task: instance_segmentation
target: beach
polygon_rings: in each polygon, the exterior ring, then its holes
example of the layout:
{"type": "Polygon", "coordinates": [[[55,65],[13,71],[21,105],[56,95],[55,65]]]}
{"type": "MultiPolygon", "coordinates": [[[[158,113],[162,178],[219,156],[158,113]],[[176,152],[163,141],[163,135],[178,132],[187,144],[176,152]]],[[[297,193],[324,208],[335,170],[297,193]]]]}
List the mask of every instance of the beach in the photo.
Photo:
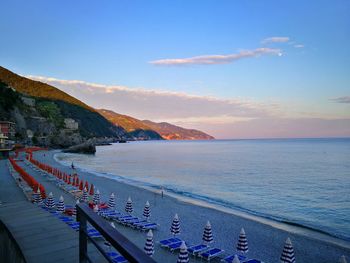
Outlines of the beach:
{"type": "MultiPolygon", "coordinates": [[[[159,191],[152,191],[100,176],[84,171],[78,170],[79,177],[95,185],[101,192],[102,200],[107,201],[111,192],[115,193],[117,210],[124,211],[125,204],[128,197],[132,198],[135,216],[142,216],[144,204],[148,200],[151,206],[151,220],[161,225],[154,233],[154,242],[170,237],[170,225],[175,213],[179,214],[181,225],[181,232],[178,236],[190,244],[201,244],[203,229],[208,219],[211,223],[215,242],[210,246],[225,249],[225,255],[234,254],[240,230],[244,228],[247,235],[249,247],[248,258],[256,258],[266,262],[279,262],[280,255],[287,237],[291,238],[294,248],[297,262],[337,262],[341,255],[350,256],[350,246],[348,242],[309,230],[301,229],[294,226],[284,226],[273,222],[257,220],[248,216],[234,214],[229,211],[225,211],[187,202],[166,194],[162,197],[159,191]]],[[[67,172],[71,171],[70,167],[64,166],[54,160],[54,155],[58,151],[41,151],[34,154],[35,159],[67,172]]],[[[140,247],[143,248],[147,234],[117,225],[119,230],[140,247]]],[[[177,254],[173,255],[156,244],[154,258],[160,262],[174,262],[177,254]]]]}

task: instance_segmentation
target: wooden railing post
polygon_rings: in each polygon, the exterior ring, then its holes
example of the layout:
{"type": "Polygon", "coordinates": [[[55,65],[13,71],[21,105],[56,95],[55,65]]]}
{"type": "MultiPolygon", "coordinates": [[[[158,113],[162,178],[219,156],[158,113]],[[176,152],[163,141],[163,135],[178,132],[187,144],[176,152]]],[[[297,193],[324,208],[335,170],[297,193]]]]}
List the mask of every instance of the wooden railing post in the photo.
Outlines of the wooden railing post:
{"type": "Polygon", "coordinates": [[[80,224],[79,229],[79,261],[80,263],[84,263],[88,262],[87,257],[87,243],[88,239],[86,234],[87,232],[87,220],[86,218],[79,208],[80,207],[76,207],[77,209],[77,220],[80,224]]]}

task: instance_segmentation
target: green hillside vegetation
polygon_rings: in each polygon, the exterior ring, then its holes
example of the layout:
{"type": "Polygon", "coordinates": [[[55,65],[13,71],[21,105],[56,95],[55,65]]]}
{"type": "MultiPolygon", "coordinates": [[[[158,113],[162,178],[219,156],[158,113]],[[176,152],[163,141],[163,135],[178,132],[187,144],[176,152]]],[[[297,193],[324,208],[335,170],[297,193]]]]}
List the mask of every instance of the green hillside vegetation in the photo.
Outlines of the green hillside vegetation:
{"type": "Polygon", "coordinates": [[[4,82],[9,86],[14,88],[19,92],[30,96],[64,101],[71,104],[77,105],[90,110],[93,111],[95,110],[79,100],[56,88],[48,84],[37,81],[32,80],[18,75],[0,66],[0,81],[4,82]]]}

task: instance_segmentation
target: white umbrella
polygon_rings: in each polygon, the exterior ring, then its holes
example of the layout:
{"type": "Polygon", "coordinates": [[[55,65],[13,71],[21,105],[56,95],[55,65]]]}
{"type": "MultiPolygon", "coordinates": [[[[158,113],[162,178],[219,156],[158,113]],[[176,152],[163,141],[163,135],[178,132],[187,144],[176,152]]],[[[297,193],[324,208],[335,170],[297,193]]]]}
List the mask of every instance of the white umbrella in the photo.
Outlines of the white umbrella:
{"type": "Polygon", "coordinates": [[[53,209],[55,206],[55,202],[53,197],[53,193],[51,192],[50,192],[48,197],[46,201],[46,207],[49,209],[53,209]]]}
{"type": "Polygon", "coordinates": [[[209,221],[207,221],[207,223],[204,229],[203,235],[202,239],[205,244],[208,244],[213,242],[213,237],[211,225],[209,221]]]}
{"type": "Polygon", "coordinates": [[[347,263],[347,261],[345,255],[342,255],[339,260],[339,263],[347,263]]]}
{"type": "Polygon", "coordinates": [[[129,197],[125,206],[125,211],[129,214],[131,214],[133,212],[132,201],[130,197],[129,197]]]}
{"type": "Polygon", "coordinates": [[[97,190],[94,195],[93,198],[93,203],[97,205],[100,204],[100,193],[98,189],[97,190]]]}
{"type": "Polygon", "coordinates": [[[187,247],[184,241],[182,241],[182,243],[180,247],[180,252],[178,256],[177,263],[188,263],[189,261],[189,257],[187,249],[187,247]]]}
{"type": "Polygon", "coordinates": [[[59,201],[56,207],[56,211],[60,213],[63,213],[65,211],[65,207],[64,200],[63,196],[60,196],[59,201]]]}
{"type": "Polygon", "coordinates": [[[236,250],[243,253],[247,253],[248,251],[248,245],[247,238],[243,227],[240,232],[239,238],[236,249],[238,249],[236,250]]]}
{"type": "Polygon", "coordinates": [[[240,263],[240,261],[237,255],[235,255],[233,259],[232,263],[240,263]]]}
{"type": "Polygon", "coordinates": [[[85,186],[83,190],[83,196],[82,194],[81,201],[83,202],[87,202],[88,200],[88,191],[85,186]]]}
{"type": "Polygon", "coordinates": [[[292,245],[292,243],[289,237],[288,237],[286,241],[280,258],[281,262],[282,263],[295,263],[295,258],[294,249],[292,245]]]}
{"type": "Polygon", "coordinates": [[[143,213],[143,215],[146,219],[148,221],[150,217],[150,213],[151,214],[149,201],[147,201],[144,208],[143,213]]]}
{"type": "Polygon", "coordinates": [[[114,210],[115,206],[115,197],[114,193],[111,193],[108,203],[108,208],[114,210]]]}
{"type": "Polygon", "coordinates": [[[170,230],[173,235],[175,236],[175,235],[180,233],[180,221],[178,215],[179,214],[175,214],[175,215],[172,222],[170,230]]]}
{"type": "Polygon", "coordinates": [[[152,230],[149,230],[144,248],[145,253],[150,256],[152,256],[154,253],[154,248],[153,235],[152,230]]]}

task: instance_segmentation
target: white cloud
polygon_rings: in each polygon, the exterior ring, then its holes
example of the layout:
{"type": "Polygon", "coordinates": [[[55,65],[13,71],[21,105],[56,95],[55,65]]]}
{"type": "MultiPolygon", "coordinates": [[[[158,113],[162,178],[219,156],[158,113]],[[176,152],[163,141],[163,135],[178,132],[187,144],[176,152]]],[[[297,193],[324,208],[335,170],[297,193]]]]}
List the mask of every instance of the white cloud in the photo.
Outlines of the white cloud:
{"type": "Polygon", "coordinates": [[[164,59],[152,61],[148,63],[159,66],[172,66],[195,65],[207,65],[224,64],[231,63],[240,59],[246,58],[257,57],[264,55],[279,55],[283,53],[280,49],[268,48],[259,48],[252,50],[244,50],[239,52],[235,54],[221,55],[209,55],[197,56],[188,58],[170,59],[164,59]]]}
{"type": "Polygon", "coordinates": [[[332,98],[329,100],[339,103],[350,104],[350,96],[341,96],[343,97],[332,98]]]}
{"type": "Polygon", "coordinates": [[[266,38],[261,41],[261,44],[265,44],[263,45],[274,43],[285,43],[290,41],[290,38],[288,37],[268,37],[270,38],[266,38]]]}
{"type": "Polygon", "coordinates": [[[296,48],[304,48],[304,45],[300,44],[297,44],[293,46],[296,48]]]}

